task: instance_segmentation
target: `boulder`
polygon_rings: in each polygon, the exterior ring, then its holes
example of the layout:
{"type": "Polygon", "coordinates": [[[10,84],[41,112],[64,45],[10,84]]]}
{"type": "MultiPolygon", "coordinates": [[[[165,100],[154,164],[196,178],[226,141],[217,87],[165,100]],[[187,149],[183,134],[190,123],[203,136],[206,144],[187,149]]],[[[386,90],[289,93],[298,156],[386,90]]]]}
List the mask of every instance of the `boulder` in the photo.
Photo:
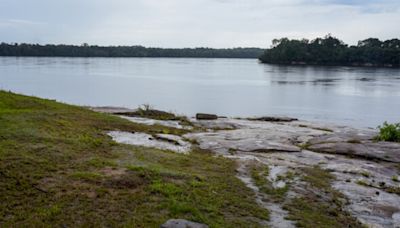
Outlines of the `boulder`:
{"type": "Polygon", "coordinates": [[[196,114],[196,119],[201,120],[214,120],[218,119],[218,116],[214,114],[207,114],[203,113],[200,113],[196,114]]]}
{"type": "Polygon", "coordinates": [[[165,223],[160,226],[160,228],[208,228],[208,225],[203,224],[189,221],[188,220],[180,219],[170,219],[165,223]]]}

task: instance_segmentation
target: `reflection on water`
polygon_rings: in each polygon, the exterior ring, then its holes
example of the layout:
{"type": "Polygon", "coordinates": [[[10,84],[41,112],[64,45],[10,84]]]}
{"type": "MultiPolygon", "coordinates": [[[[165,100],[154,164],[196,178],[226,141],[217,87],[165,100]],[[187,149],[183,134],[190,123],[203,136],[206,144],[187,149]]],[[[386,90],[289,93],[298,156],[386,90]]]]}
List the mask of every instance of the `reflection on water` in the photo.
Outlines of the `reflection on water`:
{"type": "Polygon", "coordinates": [[[310,120],[326,121],[357,126],[365,126],[374,127],[386,120],[393,122],[400,122],[400,69],[387,69],[340,67],[315,67],[270,65],[260,64],[256,60],[240,59],[179,59],[157,58],[26,58],[4,57],[0,59],[0,88],[26,94],[55,99],[66,102],[82,105],[105,105],[135,107],[144,103],[152,104],[156,108],[173,111],[183,114],[192,115],[198,112],[207,112],[230,116],[285,115],[310,120]]]}

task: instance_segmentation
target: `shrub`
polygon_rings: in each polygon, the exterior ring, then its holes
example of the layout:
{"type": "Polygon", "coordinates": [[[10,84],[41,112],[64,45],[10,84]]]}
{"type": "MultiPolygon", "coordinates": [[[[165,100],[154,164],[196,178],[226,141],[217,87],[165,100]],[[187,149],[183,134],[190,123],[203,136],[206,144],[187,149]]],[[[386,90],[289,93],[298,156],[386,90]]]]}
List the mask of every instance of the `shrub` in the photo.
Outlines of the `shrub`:
{"type": "Polygon", "coordinates": [[[380,129],[379,135],[375,138],[380,141],[381,141],[400,142],[400,123],[392,124],[390,124],[386,122],[384,122],[382,126],[378,126],[379,131],[380,129]]]}

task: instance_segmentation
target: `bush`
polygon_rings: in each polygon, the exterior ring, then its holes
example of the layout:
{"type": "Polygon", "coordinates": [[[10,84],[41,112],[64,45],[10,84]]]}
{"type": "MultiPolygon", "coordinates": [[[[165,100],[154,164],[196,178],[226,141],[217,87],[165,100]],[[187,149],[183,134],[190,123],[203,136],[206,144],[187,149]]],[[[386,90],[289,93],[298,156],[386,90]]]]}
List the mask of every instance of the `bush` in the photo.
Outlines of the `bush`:
{"type": "Polygon", "coordinates": [[[400,123],[393,124],[389,124],[386,122],[384,122],[382,126],[378,126],[379,131],[380,129],[379,135],[375,138],[380,141],[381,141],[400,142],[400,123]]]}

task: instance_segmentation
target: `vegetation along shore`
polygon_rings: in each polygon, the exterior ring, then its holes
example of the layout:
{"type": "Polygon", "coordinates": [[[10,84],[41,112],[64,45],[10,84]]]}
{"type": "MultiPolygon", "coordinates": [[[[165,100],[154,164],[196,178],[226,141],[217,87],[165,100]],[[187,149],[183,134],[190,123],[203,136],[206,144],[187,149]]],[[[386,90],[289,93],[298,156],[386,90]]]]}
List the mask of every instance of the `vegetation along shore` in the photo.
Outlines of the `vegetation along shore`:
{"type": "Polygon", "coordinates": [[[0,43],[0,56],[18,56],[25,57],[33,56],[42,57],[176,57],[199,58],[258,58],[262,63],[277,64],[310,65],[345,66],[386,67],[400,67],[400,39],[393,39],[382,41],[376,38],[369,38],[358,42],[358,45],[349,45],[337,38],[330,35],[312,40],[305,39],[299,40],[284,38],[272,40],[272,47],[268,49],[254,48],[230,48],[224,49],[202,48],[183,48],[179,49],[169,48],[152,48],[140,46],[103,46],[84,44],[80,46],[74,45],[46,45],[19,43],[0,43]]]}
{"type": "Polygon", "coordinates": [[[342,41],[328,34],[325,38],[317,38],[311,41],[306,39],[298,40],[291,40],[287,38],[277,39],[273,40],[272,48],[266,50],[264,54],[259,58],[261,62],[265,63],[282,64],[309,65],[326,65],[349,66],[389,67],[400,67],[400,39],[392,39],[384,41],[375,38],[371,38],[359,41],[357,45],[353,45],[349,46],[342,41]]]}

